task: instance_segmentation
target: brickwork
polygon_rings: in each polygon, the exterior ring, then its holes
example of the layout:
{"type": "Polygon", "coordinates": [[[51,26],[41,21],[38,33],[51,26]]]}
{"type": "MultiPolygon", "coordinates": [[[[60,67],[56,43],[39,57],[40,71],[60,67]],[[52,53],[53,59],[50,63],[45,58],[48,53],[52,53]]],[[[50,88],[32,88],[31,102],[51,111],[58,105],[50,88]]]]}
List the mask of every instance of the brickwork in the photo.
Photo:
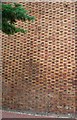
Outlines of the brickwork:
{"type": "Polygon", "coordinates": [[[75,74],[76,72],[75,79],[75,94],[76,95],[75,104],[76,108],[75,111],[77,115],[77,2],[75,2],[75,64],[76,68],[75,71],[76,69],[75,74]]]}
{"type": "Polygon", "coordinates": [[[8,36],[4,34],[2,35],[3,39],[2,41],[3,55],[3,75],[2,73],[3,81],[2,79],[3,85],[2,89],[3,91],[3,107],[18,110],[25,111],[29,110],[39,112],[44,112],[65,113],[74,113],[75,111],[75,89],[74,85],[75,79],[75,3],[73,2],[58,2],[54,3],[50,2],[29,2],[25,3],[22,3],[24,7],[28,10],[32,10],[30,14],[35,16],[36,18],[35,22],[29,22],[23,23],[19,21],[16,26],[20,26],[25,28],[29,31],[26,34],[18,33],[14,35],[8,36]]]}

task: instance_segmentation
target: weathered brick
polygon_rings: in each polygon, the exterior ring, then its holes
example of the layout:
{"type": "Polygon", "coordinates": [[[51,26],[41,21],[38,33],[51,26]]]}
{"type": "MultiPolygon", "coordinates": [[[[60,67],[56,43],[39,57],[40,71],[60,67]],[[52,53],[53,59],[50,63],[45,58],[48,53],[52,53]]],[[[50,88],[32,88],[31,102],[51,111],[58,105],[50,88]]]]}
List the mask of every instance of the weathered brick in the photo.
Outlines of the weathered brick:
{"type": "Polygon", "coordinates": [[[16,25],[19,26],[23,27],[29,31],[25,34],[20,33],[16,33],[15,35],[8,36],[4,34],[2,34],[2,38],[3,38],[2,42],[3,56],[3,88],[3,107],[9,108],[12,109],[18,109],[22,111],[25,110],[29,110],[41,112],[73,113],[75,112],[75,106],[76,108],[75,101],[75,88],[74,86],[77,78],[75,78],[75,2],[65,2],[54,2],[56,3],[48,2],[28,2],[26,3],[22,3],[22,5],[28,10],[32,9],[31,10],[33,11],[29,14],[36,16],[36,20],[32,23],[32,22],[23,23],[19,21],[18,21],[16,25]]]}

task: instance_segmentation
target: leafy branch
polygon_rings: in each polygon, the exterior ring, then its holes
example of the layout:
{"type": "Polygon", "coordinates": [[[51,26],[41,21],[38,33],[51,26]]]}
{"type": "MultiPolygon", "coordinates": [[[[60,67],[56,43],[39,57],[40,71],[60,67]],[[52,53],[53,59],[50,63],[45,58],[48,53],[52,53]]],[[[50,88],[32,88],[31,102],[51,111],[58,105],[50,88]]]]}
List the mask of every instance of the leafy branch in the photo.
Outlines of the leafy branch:
{"type": "Polygon", "coordinates": [[[29,15],[27,10],[20,4],[15,3],[9,4],[2,3],[2,31],[7,34],[9,35],[12,34],[19,32],[25,33],[27,31],[25,29],[16,27],[15,24],[17,20],[21,20],[23,22],[27,21],[26,20],[30,21],[34,21],[35,17],[33,16],[31,16],[29,15]]]}

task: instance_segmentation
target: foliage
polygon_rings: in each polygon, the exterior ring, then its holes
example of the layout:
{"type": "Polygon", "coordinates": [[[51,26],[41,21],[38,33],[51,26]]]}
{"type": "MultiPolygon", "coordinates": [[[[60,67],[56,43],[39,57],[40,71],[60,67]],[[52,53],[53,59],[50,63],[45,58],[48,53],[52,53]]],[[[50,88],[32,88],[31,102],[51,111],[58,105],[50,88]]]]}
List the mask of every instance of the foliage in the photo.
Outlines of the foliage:
{"type": "Polygon", "coordinates": [[[15,3],[9,4],[2,3],[2,31],[7,34],[9,35],[12,34],[19,32],[25,33],[27,31],[25,29],[16,27],[15,23],[16,23],[17,20],[21,20],[23,22],[27,21],[25,20],[32,21],[34,20],[34,16],[30,16],[27,10],[20,4],[15,3]]]}

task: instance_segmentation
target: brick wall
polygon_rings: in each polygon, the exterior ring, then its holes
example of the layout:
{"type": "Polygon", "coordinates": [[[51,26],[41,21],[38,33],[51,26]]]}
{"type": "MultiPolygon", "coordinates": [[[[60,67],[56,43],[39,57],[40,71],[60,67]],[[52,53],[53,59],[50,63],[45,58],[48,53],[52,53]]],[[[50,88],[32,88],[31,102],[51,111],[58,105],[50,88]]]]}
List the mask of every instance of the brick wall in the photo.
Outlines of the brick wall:
{"type": "Polygon", "coordinates": [[[75,2],[75,68],[76,66],[75,73],[75,83],[74,81],[75,85],[74,83],[75,87],[75,96],[76,94],[75,98],[76,96],[75,103],[75,108],[76,106],[75,111],[77,114],[77,2],[75,2]]]}
{"type": "Polygon", "coordinates": [[[3,108],[7,108],[25,111],[29,110],[39,112],[44,112],[65,113],[74,113],[75,111],[75,88],[74,84],[75,78],[75,3],[73,2],[58,2],[54,3],[50,2],[29,2],[25,3],[22,3],[24,7],[28,10],[32,10],[30,14],[36,17],[36,18],[35,22],[29,22],[23,23],[19,21],[18,23],[17,21],[17,26],[19,26],[23,27],[29,31],[26,34],[18,33],[14,35],[8,36],[4,34],[2,34],[2,38],[3,38],[2,42],[3,54],[3,72],[2,76],[3,80],[2,79],[3,85],[2,89],[3,91],[3,108]]]}

